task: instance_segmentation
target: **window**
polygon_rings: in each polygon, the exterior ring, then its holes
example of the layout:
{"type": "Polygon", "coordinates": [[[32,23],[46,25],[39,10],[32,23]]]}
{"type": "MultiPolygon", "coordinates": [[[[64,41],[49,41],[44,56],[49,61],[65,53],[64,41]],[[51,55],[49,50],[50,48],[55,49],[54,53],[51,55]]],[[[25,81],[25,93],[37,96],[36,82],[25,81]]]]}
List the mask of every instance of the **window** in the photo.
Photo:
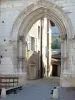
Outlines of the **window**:
{"type": "Polygon", "coordinates": [[[28,37],[27,46],[27,50],[37,51],[37,39],[33,37],[28,36],[30,37],[28,37]]]}
{"type": "Polygon", "coordinates": [[[34,37],[31,37],[31,50],[34,51],[35,49],[35,41],[34,37]]]}
{"type": "Polygon", "coordinates": [[[35,51],[37,51],[37,39],[35,37],[35,51]]]}
{"type": "Polygon", "coordinates": [[[31,50],[33,51],[37,51],[37,39],[33,37],[31,37],[31,50]]]}

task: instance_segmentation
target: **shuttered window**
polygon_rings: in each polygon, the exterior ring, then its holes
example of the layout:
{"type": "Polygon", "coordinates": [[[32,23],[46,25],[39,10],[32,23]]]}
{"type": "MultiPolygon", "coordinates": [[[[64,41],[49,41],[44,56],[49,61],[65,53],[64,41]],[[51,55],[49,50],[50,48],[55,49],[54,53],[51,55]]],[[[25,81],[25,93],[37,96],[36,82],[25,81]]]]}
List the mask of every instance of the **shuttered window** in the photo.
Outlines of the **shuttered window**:
{"type": "Polygon", "coordinates": [[[31,50],[31,37],[28,37],[27,46],[27,50],[31,50]]]}
{"type": "Polygon", "coordinates": [[[37,51],[37,39],[33,37],[28,37],[27,46],[27,50],[37,51]]]}
{"type": "Polygon", "coordinates": [[[37,51],[37,39],[35,37],[35,51],[37,51]]]}

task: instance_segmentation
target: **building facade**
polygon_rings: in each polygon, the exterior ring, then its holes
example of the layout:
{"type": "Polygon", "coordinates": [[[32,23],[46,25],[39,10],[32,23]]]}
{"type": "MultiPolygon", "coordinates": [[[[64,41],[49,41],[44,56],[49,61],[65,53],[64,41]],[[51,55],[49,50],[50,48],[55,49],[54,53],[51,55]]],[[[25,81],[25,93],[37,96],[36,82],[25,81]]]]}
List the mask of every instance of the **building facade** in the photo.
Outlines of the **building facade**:
{"type": "Polygon", "coordinates": [[[48,19],[53,21],[58,27],[60,31],[61,35],[62,42],[61,45],[61,82],[60,80],[61,86],[70,87],[75,86],[75,48],[75,17],[74,19],[75,13],[75,1],[73,0],[39,0],[41,1],[33,0],[12,0],[1,0],[0,3],[0,53],[1,57],[0,58],[1,62],[0,67],[0,74],[3,75],[25,75],[27,74],[26,67],[23,65],[27,65],[26,60],[24,55],[25,55],[26,40],[25,39],[32,25],[38,20],[43,17],[47,17],[48,19]]]}
{"type": "MultiPolygon", "coordinates": [[[[50,71],[51,67],[50,69],[51,65],[50,67],[51,63],[51,53],[50,55],[51,51],[51,43],[48,41],[51,41],[51,35],[50,31],[48,34],[49,29],[52,29],[50,27],[50,20],[49,23],[49,27],[48,24],[48,20],[47,18],[43,18],[41,21],[41,19],[39,20],[35,23],[34,23],[32,27],[28,33],[26,38],[26,42],[27,44],[25,54],[26,54],[25,58],[26,56],[29,65],[28,66],[30,66],[31,69],[31,66],[30,65],[32,64],[34,65],[35,63],[36,69],[36,75],[37,73],[36,78],[41,78],[41,73],[42,75],[42,77],[46,77],[48,76],[47,73],[48,69],[50,74],[52,73],[50,71]],[[48,29],[47,30],[47,26],[50,28],[48,29]],[[49,51],[48,49],[49,47],[49,51]],[[42,72],[41,70],[42,68],[42,72]]],[[[33,73],[35,72],[30,71],[30,73],[34,74],[33,73]]]]}

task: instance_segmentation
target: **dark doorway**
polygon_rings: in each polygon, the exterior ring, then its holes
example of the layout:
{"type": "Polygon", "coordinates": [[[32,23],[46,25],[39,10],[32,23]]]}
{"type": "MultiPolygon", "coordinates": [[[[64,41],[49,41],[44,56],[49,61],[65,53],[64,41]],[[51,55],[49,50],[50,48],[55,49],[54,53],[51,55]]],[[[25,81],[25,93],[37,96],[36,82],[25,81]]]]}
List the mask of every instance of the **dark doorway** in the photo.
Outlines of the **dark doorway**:
{"type": "Polygon", "coordinates": [[[53,65],[52,72],[52,76],[58,76],[58,66],[57,65],[53,65]]]}

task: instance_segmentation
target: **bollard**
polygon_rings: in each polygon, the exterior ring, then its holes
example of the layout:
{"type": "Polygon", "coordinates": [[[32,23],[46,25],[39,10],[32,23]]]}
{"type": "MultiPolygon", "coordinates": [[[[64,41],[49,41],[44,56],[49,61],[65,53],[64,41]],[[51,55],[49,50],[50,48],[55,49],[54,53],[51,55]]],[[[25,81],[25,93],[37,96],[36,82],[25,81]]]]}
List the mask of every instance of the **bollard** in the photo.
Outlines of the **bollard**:
{"type": "Polygon", "coordinates": [[[4,88],[2,88],[1,93],[1,98],[6,98],[6,89],[4,88]]]}
{"type": "Polygon", "coordinates": [[[53,94],[53,99],[58,99],[58,88],[54,87],[53,94]]]}

